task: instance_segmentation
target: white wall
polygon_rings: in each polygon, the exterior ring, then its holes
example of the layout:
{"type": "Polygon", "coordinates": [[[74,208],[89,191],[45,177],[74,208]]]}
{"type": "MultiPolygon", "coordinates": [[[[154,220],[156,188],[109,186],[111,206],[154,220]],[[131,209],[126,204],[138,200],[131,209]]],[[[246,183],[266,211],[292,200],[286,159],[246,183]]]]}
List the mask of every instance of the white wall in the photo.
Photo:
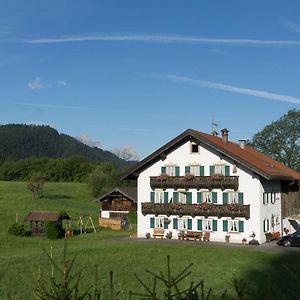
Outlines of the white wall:
{"type": "MultiPolygon", "coordinates": [[[[154,215],[149,215],[143,216],[141,212],[141,203],[146,202],[150,202],[150,176],[156,176],[160,175],[162,166],[172,164],[180,166],[180,175],[184,177],[185,171],[185,166],[192,164],[199,164],[205,166],[205,176],[209,176],[209,166],[218,163],[224,163],[230,166],[230,176],[239,176],[239,191],[244,193],[244,204],[250,204],[250,220],[240,219],[244,221],[244,233],[230,233],[230,240],[233,242],[241,242],[242,238],[248,239],[253,230],[256,234],[256,239],[260,242],[265,242],[265,237],[262,228],[262,219],[277,211],[280,201],[277,201],[275,207],[262,207],[262,186],[258,176],[253,173],[242,166],[237,165],[237,172],[233,174],[233,160],[222,156],[215,150],[204,145],[200,145],[199,153],[190,153],[190,142],[186,142],[171,153],[167,157],[164,161],[160,160],[141,173],[138,178],[138,237],[144,237],[147,232],[153,233],[150,227],[150,217],[154,217],[154,215]]],[[[224,241],[227,232],[223,232],[223,218],[219,219],[213,218],[218,220],[218,232],[211,232],[211,240],[216,241],[224,241]]],[[[218,192],[218,204],[222,204],[222,192],[219,188],[212,191],[218,192]]],[[[170,222],[168,231],[172,231],[174,237],[177,237],[177,230],[173,230],[173,222],[170,222]]],[[[193,218],[193,230],[197,230],[197,220],[199,217],[193,218]]],[[[197,202],[196,190],[190,190],[193,194],[193,203],[197,202]]],[[[172,198],[172,190],[168,188],[169,198],[172,198]]]]}

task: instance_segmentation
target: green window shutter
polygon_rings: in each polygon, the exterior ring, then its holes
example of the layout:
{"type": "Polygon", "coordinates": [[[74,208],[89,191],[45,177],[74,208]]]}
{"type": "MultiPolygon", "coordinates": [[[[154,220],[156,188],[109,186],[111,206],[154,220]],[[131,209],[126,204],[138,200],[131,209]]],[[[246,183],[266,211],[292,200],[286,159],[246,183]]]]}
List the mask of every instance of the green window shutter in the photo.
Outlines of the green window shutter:
{"type": "Polygon", "coordinates": [[[240,192],[238,194],[238,203],[242,205],[244,204],[244,199],[243,194],[244,193],[240,192]]]}
{"type": "Polygon", "coordinates": [[[214,175],[215,173],[215,166],[210,166],[209,170],[210,168],[210,176],[214,175]]]}
{"type": "Polygon", "coordinates": [[[217,231],[217,220],[212,220],[212,227],[213,231],[217,231]]]}
{"type": "Polygon", "coordinates": [[[150,228],[154,228],[154,217],[151,217],[150,220],[150,228]]]}
{"type": "Polygon", "coordinates": [[[164,203],[168,203],[169,199],[168,201],[168,192],[164,192],[164,203]]]}
{"type": "Polygon", "coordinates": [[[154,203],[155,201],[155,192],[151,191],[150,194],[150,202],[154,203]]]}
{"type": "Polygon", "coordinates": [[[203,193],[201,192],[197,192],[197,203],[202,203],[203,199],[203,193]]]}
{"type": "Polygon", "coordinates": [[[228,204],[228,194],[229,193],[225,192],[223,194],[223,204],[228,204]]]}
{"type": "Polygon", "coordinates": [[[175,166],[175,176],[180,176],[180,167],[179,166],[175,166]]]}
{"type": "Polygon", "coordinates": [[[212,192],[212,203],[217,203],[217,192],[212,192]]]}
{"type": "Polygon", "coordinates": [[[199,219],[197,221],[197,228],[198,230],[202,230],[202,221],[203,220],[199,219]]]}
{"type": "Polygon", "coordinates": [[[166,223],[164,223],[164,229],[168,229],[168,224],[166,223]]]}
{"type": "Polygon", "coordinates": [[[225,176],[230,176],[230,166],[225,166],[225,176]]]}
{"type": "Polygon", "coordinates": [[[190,173],[190,166],[185,166],[185,173],[190,173]]]}
{"type": "Polygon", "coordinates": [[[228,220],[223,220],[223,230],[224,232],[228,232],[228,220]]]}
{"type": "Polygon", "coordinates": [[[192,192],[187,192],[186,201],[187,204],[192,204],[192,192]]]}
{"type": "Polygon", "coordinates": [[[173,192],[173,203],[178,203],[179,199],[179,193],[177,192],[173,192]]]}
{"type": "Polygon", "coordinates": [[[166,167],[162,166],[164,167],[161,167],[161,174],[166,174],[166,167]]]}
{"type": "Polygon", "coordinates": [[[192,219],[191,219],[186,220],[188,221],[188,230],[192,230],[192,219]]]}
{"type": "Polygon", "coordinates": [[[244,221],[240,220],[239,223],[239,232],[244,232],[244,221]]]}
{"type": "Polygon", "coordinates": [[[173,229],[178,229],[178,220],[179,219],[175,218],[173,220],[173,229]]]}
{"type": "Polygon", "coordinates": [[[204,167],[205,166],[200,166],[200,176],[205,176],[204,167]]]}

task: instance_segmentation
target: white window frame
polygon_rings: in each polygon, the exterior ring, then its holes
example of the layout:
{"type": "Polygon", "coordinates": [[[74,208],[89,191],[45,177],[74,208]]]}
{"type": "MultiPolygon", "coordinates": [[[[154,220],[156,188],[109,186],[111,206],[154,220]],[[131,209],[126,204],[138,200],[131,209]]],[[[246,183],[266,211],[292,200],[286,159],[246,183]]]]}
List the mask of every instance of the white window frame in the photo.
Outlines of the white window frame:
{"type": "Polygon", "coordinates": [[[228,203],[231,204],[235,204],[239,203],[238,198],[238,192],[232,191],[228,191],[228,203]]]}
{"type": "Polygon", "coordinates": [[[239,232],[239,220],[228,220],[228,232],[239,232]]]}
{"type": "Polygon", "coordinates": [[[155,192],[154,202],[157,203],[164,203],[164,191],[162,190],[155,190],[154,194],[155,192]]]}
{"type": "Polygon", "coordinates": [[[158,228],[164,228],[164,217],[155,217],[155,221],[154,225],[156,225],[153,227],[158,228]]]}
{"type": "Polygon", "coordinates": [[[188,228],[188,218],[178,218],[178,230],[187,230],[188,228]]]}
{"type": "Polygon", "coordinates": [[[166,174],[170,176],[175,176],[175,165],[168,165],[170,166],[166,166],[166,174]]]}
{"type": "Polygon", "coordinates": [[[194,175],[195,176],[200,176],[200,165],[195,164],[191,164],[190,167],[190,173],[194,175]]]}
{"type": "Polygon", "coordinates": [[[179,191],[178,194],[178,203],[185,204],[186,204],[187,200],[187,194],[188,193],[184,192],[179,191]]]}
{"type": "Polygon", "coordinates": [[[270,222],[269,218],[265,218],[263,221],[263,229],[265,233],[268,232],[270,232],[270,222]]]}
{"type": "Polygon", "coordinates": [[[212,203],[212,192],[210,191],[202,191],[202,202],[212,203]]]}
{"type": "Polygon", "coordinates": [[[216,164],[214,165],[215,169],[215,174],[220,174],[225,176],[225,165],[221,164],[216,164]]]}
{"type": "Polygon", "coordinates": [[[205,231],[213,231],[213,219],[203,219],[202,229],[205,231]]]}

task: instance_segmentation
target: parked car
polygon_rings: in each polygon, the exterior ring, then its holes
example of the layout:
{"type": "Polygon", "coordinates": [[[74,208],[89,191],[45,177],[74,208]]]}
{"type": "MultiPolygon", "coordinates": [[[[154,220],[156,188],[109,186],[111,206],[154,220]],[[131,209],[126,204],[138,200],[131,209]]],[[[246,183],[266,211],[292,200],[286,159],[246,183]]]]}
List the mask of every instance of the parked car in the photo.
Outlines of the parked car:
{"type": "Polygon", "coordinates": [[[284,247],[296,246],[300,247],[300,231],[296,231],[298,232],[281,237],[277,243],[279,245],[286,246],[284,247]]]}

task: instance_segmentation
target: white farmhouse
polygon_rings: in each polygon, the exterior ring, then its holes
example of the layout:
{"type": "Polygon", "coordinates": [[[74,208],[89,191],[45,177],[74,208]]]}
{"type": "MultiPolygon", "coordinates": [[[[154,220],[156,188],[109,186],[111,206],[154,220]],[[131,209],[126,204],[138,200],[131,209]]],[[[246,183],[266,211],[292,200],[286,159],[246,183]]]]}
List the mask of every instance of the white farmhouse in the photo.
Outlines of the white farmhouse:
{"type": "Polygon", "coordinates": [[[285,228],[292,229],[287,221],[287,217],[293,214],[293,209],[299,206],[299,189],[300,173],[293,170],[248,146],[242,141],[238,144],[228,141],[228,129],[222,129],[222,136],[218,137],[216,131],[210,135],[192,129],[188,129],[137,164],[123,179],[137,179],[137,189],[138,237],[145,237],[146,233],[153,234],[157,228],[164,229],[164,235],[171,231],[174,239],[185,233],[198,233],[214,241],[228,241],[241,243],[243,239],[249,240],[250,235],[255,234],[257,240],[261,243],[266,241],[266,232],[279,232],[283,234],[285,228]]]}

